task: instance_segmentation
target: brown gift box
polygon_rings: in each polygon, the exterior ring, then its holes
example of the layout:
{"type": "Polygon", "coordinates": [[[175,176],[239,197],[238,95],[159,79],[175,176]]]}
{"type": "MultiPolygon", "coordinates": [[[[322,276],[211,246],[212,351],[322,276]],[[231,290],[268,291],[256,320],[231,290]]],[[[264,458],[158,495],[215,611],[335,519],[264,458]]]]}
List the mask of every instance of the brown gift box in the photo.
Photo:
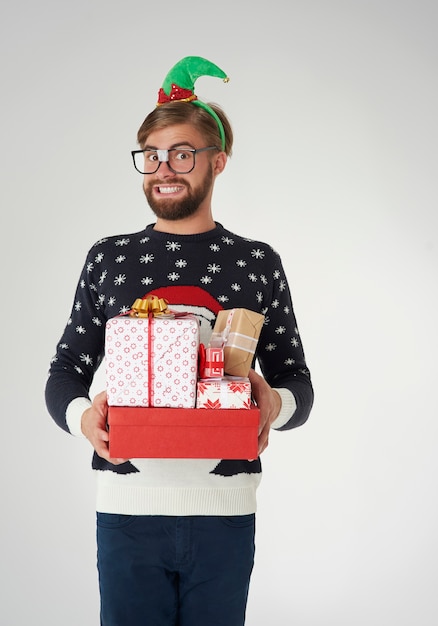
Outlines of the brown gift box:
{"type": "Polygon", "coordinates": [[[243,308],[235,308],[237,309],[222,310],[218,313],[212,335],[209,344],[212,347],[224,347],[224,373],[232,376],[247,377],[249,373],[257,344],[265,318],[262,314],[243,308]]]}

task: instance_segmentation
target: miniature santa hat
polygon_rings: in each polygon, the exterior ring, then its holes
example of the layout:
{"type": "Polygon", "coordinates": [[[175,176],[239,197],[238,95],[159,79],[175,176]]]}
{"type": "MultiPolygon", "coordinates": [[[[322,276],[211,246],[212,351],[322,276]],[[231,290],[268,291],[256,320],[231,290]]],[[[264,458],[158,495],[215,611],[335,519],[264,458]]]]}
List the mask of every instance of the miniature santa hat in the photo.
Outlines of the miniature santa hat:
{"type": "Polygon", "coordinates": [[[228,82],[229,78],[218,66],[203,57],[195,56],[189,56],[183,58],[173,66],[166,76],[158,93],[157,107],[169,102],[189,102],[206,110],[215,120],[218,126],[222,145],[222,150],[225,150],[225,134],[222,122],[213,109],[207,104],[199,100],[194,92],[194,84],[198,77],[209,75],[207,76],[222,78],[224,82],[228,82]]]}
{"type": "Polygon", "coordinates": [[[173,286],[159,287],[144,295],[143,298],[154,295],[167,301],[170,310],[181,312],[192,313],[198,318],[200,325],[201,342],[207,345],[210,338],[217,314],[223,307],[217,300],[204,289],[198,286],[182,285],[173,286]]]}

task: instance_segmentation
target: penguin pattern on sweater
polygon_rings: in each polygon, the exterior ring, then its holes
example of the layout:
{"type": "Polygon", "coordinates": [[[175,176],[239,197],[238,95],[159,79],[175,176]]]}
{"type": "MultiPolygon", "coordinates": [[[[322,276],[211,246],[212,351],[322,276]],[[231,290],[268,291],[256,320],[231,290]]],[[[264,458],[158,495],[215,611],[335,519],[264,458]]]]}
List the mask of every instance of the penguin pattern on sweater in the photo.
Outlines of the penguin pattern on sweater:
{"type": "MultiPolygon", "coordinates": [[[[71,313],[51,363],[46,388],[46,405],[55,422],[68,433],[66,410],[75,398],[88,398],[94,375],[104,358],[106,320],[128,312],[136,299],[151,293],[166,298],[172,310],[194,312],[200,323],[200,341],[207,345],[218,311],[222,309],[245,308],[264,314],[265,318],[255,355],[262,374],[271,387],[290,390],[294,397],[297,408],[279,430],[291,429],[305,423],[313,403],[313,389],[298,329],[287,279],[278,253],[268,244],[238,236],[217,223],[213,230],[195,235],[175,235],[153,230],[153,223],[138,233],[107,237],[96,242],[89,251],[77,287],[71,313]]],[[[261,478],[261,459],[236,461],[215,459],[133,459],[121,465],[112,465],[94,453],[92,465],[97,475],[97,510],[110,513],[180,515],[236,515],[254,512],[256,508],[255,493],[261,478]]]]}

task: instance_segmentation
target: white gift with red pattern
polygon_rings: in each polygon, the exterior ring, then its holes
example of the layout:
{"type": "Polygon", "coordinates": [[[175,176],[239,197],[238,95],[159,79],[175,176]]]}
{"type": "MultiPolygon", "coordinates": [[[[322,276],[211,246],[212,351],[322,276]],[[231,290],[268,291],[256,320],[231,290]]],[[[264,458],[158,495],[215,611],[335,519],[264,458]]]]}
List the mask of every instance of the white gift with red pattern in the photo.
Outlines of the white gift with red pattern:
{"type": "Polygon", "coordinates": [[[196,391],[198,364],[199,336],[199,323],[194,315],[187,314],[176,318],[160,316],[148,318],[121,316],[110,319],[106,325],[105,353],[106,361],[106,377],[108,402],[109,406],[194,408],[196,403],[196,391]]]}
{"type": "Polygon", "coordinates": [[[196,407],[202,409],[202,408],[211,409],[249,409],[251,406],[251,386],[248,378],[238,377],[226,376],[220,379],[205,379],[198,381],[196,407]]]}

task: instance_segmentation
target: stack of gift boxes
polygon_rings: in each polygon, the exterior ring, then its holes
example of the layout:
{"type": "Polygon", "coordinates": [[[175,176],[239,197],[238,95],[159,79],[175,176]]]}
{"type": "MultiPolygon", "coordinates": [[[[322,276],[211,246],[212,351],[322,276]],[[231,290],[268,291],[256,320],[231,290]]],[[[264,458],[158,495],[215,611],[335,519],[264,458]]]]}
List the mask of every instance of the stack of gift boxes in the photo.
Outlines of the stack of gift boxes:
{"type": "Polygon", "coordinates": [[[248,377],[264,318],[261,314],[245,309],[232,309],[219,312],[208,346],[200,343],[198,319],[193,315],[172,312],[166,301],[153,296],[135,301],[130,313],[110,319],[106,326],[105,353],[110,455],[115,458],[256,458],[259,410],[252,402],[250,381],[248,377]]]}

